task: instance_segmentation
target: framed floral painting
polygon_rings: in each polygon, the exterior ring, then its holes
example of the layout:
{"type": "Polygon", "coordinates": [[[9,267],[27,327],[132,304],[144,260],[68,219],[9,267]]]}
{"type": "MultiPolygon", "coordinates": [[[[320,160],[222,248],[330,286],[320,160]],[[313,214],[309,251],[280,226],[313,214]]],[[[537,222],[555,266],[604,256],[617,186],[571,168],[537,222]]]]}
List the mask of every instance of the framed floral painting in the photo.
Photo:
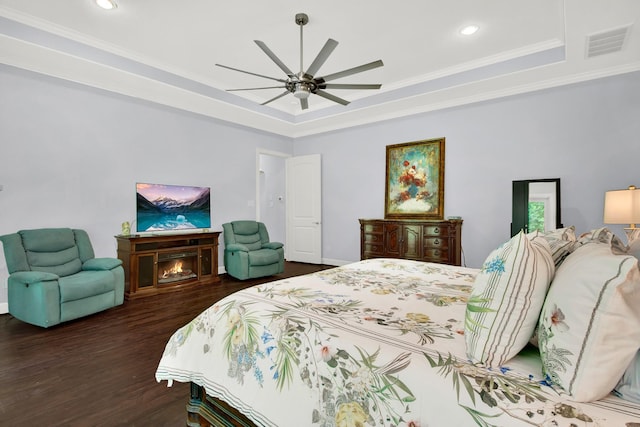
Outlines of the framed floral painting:
{"type": "Polygon", "coordinates": [[[443,219],[444,209],[444,176],[445,154],[445,138],[427,140],[386,146],[385,218],[424,219],[443,219]]]}

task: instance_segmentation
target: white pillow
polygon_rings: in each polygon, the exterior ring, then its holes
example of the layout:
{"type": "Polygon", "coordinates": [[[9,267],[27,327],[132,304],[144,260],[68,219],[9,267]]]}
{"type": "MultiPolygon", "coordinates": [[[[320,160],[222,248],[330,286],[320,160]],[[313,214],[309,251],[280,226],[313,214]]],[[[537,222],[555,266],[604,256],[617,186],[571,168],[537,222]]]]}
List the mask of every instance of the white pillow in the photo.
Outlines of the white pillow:
{"type": "Polygon", "coordinates": [[[613,254],[611,244],[592,240],[585,243],[568,256],[556,272],[541,313],[538,330],[538,339],[544,372],[552,382],[561,387],[577,401],[584,402],[598,400],[611,392],[640,347],[640,272],[637,261],[633,256],[613,254]]]}
{"type": "Polygon", "coordinates": [[[628,367],[620,380],[614,389],[614,393],[623,399],[633,402],[640,403],[640,352],[638,352],[628,367]]]}
{"type": "Polygon", "coordinates": [[[468,301],[465,319],[465,336],[467,356],[474,362],[497,367],[513,357],[528,343],[535,329],[548,287],[555,269],[549,246],[545,239],[533,233],[530,239],[522,231],[509,241],[492,252],[486,260],[474,283],[472,293],[468,301]]]}

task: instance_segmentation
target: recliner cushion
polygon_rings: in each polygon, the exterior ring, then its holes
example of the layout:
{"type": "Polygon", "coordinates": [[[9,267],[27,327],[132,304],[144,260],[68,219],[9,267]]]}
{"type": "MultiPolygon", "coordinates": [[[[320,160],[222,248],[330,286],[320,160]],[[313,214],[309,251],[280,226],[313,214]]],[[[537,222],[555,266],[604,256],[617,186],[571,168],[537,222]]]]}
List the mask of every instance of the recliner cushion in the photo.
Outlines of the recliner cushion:
{"type": "Polygon", "coordinates": [[[249,251],[254,251],[262,248],[261,238],[259,232],[259,227],[257,221],[242,220],[244,221],[235,221],[231,223],[232,225],[235,242],[245,245],[249,251]]]}
{"type": "Polygon", "coordinates": [[[61,228],[59,229],[47,229],[23,230],[18,232],[22,238],[22,244],[26,252],[26,257],[32,271],[38,271],[49,272],[61,276],[66,276],[74,274],[80,271],[82,266],[79,256],[78,248],[76,244],[74,232],[71,229],[61,228]]]}
{"type": "Polygon", "coordinates": [[[234,234],[247,235],[259,234],[258,222],[254,221],[246,220],[241,221],[234,221],[231,223],[233,228],[234,234]]]}
{"type": "Polygon", "coordinates": [[[76,246],[75,237],[73,231],[67,228],[51,229],[22,230],[18,232],[21,235],[24,248],[28,251],[41,252],[55,252],[75,246],[76,246]]]}
{"type": "Polygon", "coordinates": [[[65,302],[78,300],[105,293],[115,290],[115,282],[114,275],[109,271],[94,271],[85,271],[69,276],[60,278],[59,281],[61,303],[65,302]]]}
{"type": "Polygon", "coordinates": [[[261,249],[249,252],[249,266],[261,266],[273,264],[278,263],[280,258],[279,254],[276,250],[268,249],[261,249]]]}
{"type": "Polygon", "coordinates": [[[262,249],[262,244],[260,240],[260,236],[257,234],[248,236],[240,235],[236,235],[236,242],[245,245],[249,251],[254,251],[262,249]]]}
{"type": "Polygon", "coordinates": [[[52,273],[62,277],[71,275],[80,271],[82,267],[82,264],[79,258],[77,247],[73,247],[59,252],[44,253],[36,252],[27,252],[27,257],[32,271],[39,271],[52,273]]]}

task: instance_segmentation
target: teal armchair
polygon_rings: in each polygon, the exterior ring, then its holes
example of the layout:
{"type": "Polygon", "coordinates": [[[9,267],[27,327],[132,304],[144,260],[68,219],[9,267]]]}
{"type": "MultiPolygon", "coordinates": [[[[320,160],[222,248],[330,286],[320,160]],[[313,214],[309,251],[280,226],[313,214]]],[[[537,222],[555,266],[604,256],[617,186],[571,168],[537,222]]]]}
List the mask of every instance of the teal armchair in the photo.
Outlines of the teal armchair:
{"type": "Polygon", "coordinates": [[[268,232],[264,223],[248,220],[241,220],[223,224],[223,236],[225,245],[224,254],[224,262],[226,273],[240,280],[269,276],[284,272],[284,253],[283,244],[278,242],[270,242],[268,232]]]}
{"type": "Polygon", "coordinates": [[[50,228],[44,229],[24,230],[1,236],[8,270],[10,274],[8,280],[8,297],[9,313],[18,319],[28,323],[46,328],[67,321],[85,316],[122,304],[124,300],[124,272],[121,260],[113,258],[96,258],[89,238],[86,231],[66,228],[50,228]]]}

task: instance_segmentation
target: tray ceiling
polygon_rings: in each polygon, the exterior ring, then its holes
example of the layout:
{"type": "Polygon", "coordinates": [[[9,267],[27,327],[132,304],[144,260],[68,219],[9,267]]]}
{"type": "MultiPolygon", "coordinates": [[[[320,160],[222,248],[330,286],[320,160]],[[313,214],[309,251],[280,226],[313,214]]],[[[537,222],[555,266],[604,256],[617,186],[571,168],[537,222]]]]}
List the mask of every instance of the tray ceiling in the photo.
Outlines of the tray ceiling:
{"type": "Polygon", "coordinates": [[[0,62],[13,66],[287,136],[296,137],[608,76],[640,70],[640,36],[632,28],[640,16],[640,3],[636,0],[538,0],[460,0],[444,2],[435,0],[302,2],[289,0],[216,2],[212,1],[116,0],[119,7],[110,11],[101,10],[92,0],[0,0],[0,62]],[[340,43],[317,74],[325,75],[382,58],[384,67],[334,81],[338,83],[383,83],[380,90],[331,90],[334,94],[352,102],[346,107],[311,94],[308,110],[301,110],[299,102],[290,94],[265,106],[259,105],[283,90],[228,92],[224,89],[272,85],[272,81],[213,66],[217,63],[282,79],[282,72],[253,41],[261,40],[288,66],[297,71],[300,62],[299,29],[293,18],[299,11],[309,15],[309,22],[304,28],[304,67],[308,66],[329,37],[340,43]],[[601,49],[591,44],[600,40],[610,40],[609,34],[616,36],[614,49],[601,49]],[[471,23],[480,27],[473,36],[462,36],[458,30],[471,23]]]}

